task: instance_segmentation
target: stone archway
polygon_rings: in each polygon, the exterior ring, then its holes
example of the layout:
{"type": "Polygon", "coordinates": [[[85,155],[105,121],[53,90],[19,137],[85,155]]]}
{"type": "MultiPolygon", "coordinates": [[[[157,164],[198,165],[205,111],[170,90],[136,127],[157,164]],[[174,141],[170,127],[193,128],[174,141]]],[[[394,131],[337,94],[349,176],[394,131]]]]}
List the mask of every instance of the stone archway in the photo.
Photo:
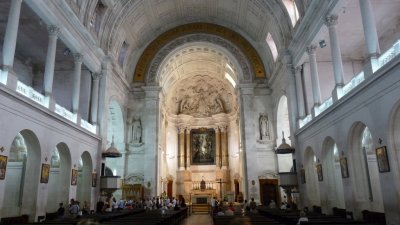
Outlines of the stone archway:
{"type": "Polygon", "coordinates": [[[24,214],[29,215],[30,222],[36,218],[36,212],[37,196],[41,171],[41,151],[39,142],[35,134],[30,130],[22,130],[16,135],[10,148],[10,156],[8,160],[5,181],[5,193],[6,193],[1,213],[1,217],[8,217],[19,216],[24,214]],[[29,174],[28,171],[32,171],[29,174]]]}

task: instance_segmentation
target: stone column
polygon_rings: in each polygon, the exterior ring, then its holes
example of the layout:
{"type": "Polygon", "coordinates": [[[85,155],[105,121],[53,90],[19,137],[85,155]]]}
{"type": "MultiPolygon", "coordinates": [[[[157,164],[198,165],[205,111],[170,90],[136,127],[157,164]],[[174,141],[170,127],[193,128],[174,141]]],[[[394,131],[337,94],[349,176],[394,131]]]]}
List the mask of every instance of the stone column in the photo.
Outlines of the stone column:
{"type": "Polygon", "coordinates": [[[361,12],[364,35],[367,47],[368,52],[371,62],[370,71],[366,74],[371,74],[376,70],[377,64],[377,58],[380,53],[379,41],[376,27],[374,14],[372,8],[370,0],[359,0],[359,3],[361,12]]]}
{"type": "Polygon", "coordinates": [[[44,87],[45,95],[49,97],[52,93],[53,82],[54,74],[55,61],[56,51],[57,41],[59,32],[59,28],[55,26],[49,26],[48,28],[49,36],[49,40],[47,53],[46,60],[44,76],[44,87]]]}
{"type": "MultiPolygon", "coordinates": [[[[256,132],[255,123],[256,119],[254,113],[254,84],[239,84],[240,117],[241,137],[242,142],[243,166],[243,191],[245,199],[249,199],[249,181],[254,180],[252,179],[258,180],[257,176],[258,168],[253,164],[254,160],[257,156],[254,150],[256,147],[256,141],[255,139],[256,135],[255,130],[256,132]]],[[[259,201],[259,197],[258,195],[254,197],[256,201],[259,201]]],[[[258,187],[260,186],[256,186],[257,190],[259,190],[258,187]]]]}
{"type": "Polygon", "coordinates": [[[190,128],[186,128],[186,163],[185,168],[188,169],[190,168],[191,160],[191,149],[190,132],[191,129],[190,128]]]}
{"type": "Polygon", "coordinates": [[[221,156],[221,149],[220,132],[218,127],[214,127],[216,138],[216,159],[215,157],[216,166],[217,168],[221,168],[222,167],[221,156]]]}
{"type": "Polygon", "coordinates": [[[338,22],[338,16],[336,15],[331,15],[327,17],[326,18],[325,23],[328,28],[329,32],[330,43],[331,53],[332,60],[334,73],[335,83],[335,87],[332,94],[334,102],[338,100],[337,92],[337,89],[343,87],[344,83],[344,76],[342,60],[340,46],[337,34],[336,27],[336,26],[338,22]]]}
{"type": "Polygon", "coordinates": [[[81,75],[82,55],[78,53],[77,53],[73,55],[74,59],[74,66],[73,83],[72,102],[72,112],[74,113],[78,113],[79,108],[80,90],[81,79],[81,75]]]}
{"type": "Polygon", "coordinates": [[[4,36],[3,48],[2,59],[2,68],[0,68],[4,71],[8,71],[13,72],[13,64],[17,39],[17,37],[19,22],[21,7],[22,0],[13,0],[9,2],[11,3],[6,30],[4,36]]]}
{"type": "Polygon", "coordinates": [[[92,85],[91,102],[91,107],[90,111],[91,119],[91,123],[95,125],[96,124],[97,124],[98,105],[99,99],[99,79],[103,76],[97,73],[92,73],[92,77],[93,81],[92,85]]]}
{"type": "Polygon", "coordinates": [[[321,97],[319,79],[317,66],[316,55],[316,48],[318,48],[314,45],[311,45],[307,47],[306,50],[309,56],[310,65],[311,79],[312,83],[313,99],[314,102],[313,107],[314,108],[320,105],[321,103],[321,97]]]}
{"type": "Polygon", "coordinates": [[[91,87],[91,72],[88,70],[83,70],[81,76],[80,98],[79,105],[79,111],[81,115],[81,116],[84,120],[89,121],[90,109],[91,87]]]}
{"type": "Polygon", "coordinates": [[[222,162],[222,167],[223,169],[227,169],[229,165],[229,158],[228,147],[227,132],[227,128],[226,126],[222,126],[220,127],[221,131],[221,144],[222,162]]]}
{"type": "Polygon", "coordinates": [[[159,147],[158,149],[159,141],[154,137],[159,137],[158,131],[159,131],[159,106],[160,108],[159,101],[160,92],[161,88],[157,86],[146,86],[141,88],[145,91],[145,107],[143,110],[144,114],[142,120],[143,128],[142,137],[142,141],[146,144],[146,149],[144,155],[144,177],[149,181],[152,186],[147,188],[151,190],[150,196],[156,196],[157,186],[159,183],[158,168],[159,147]]]}
{"type": "Polygon", "coordinates": [[[304,118],[306,114],[305,111],[304,96],[302,79],[301,74],[301,67],[296,67],[295,70],[295,75],[296,89],[298,112],[298,117],[300,118],[304,118]]]}
{"type": "Polygon", "coordinates": [[[179,128],[178,140],[179,144],[178,149],[178,169],[180,170],[184,170],[185,160],[185,154],[184,156],[185,148],[185,128],[179,128]]]}

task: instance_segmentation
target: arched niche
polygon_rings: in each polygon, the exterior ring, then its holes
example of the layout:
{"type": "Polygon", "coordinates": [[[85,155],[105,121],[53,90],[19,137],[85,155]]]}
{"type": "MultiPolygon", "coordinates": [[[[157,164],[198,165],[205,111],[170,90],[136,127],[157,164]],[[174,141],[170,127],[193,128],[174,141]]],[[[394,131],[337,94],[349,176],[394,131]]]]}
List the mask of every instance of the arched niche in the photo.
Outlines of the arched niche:
{"type": "Polygon", "coordinates": [[[330,137],[326,137],[323,143],[322,150],[322,166],[325,186],[327,189],[324,193],[324,197],[327,201],[328,205],[327,206],[329,214],[331,211],[330,209],[334,207],[345,208],[344,194],[343,189],[343,185],[340,167],[340,154],[336,144],[334,140],[330,137]]]}
{"type": "MultiPolygon", "coordinates": [[[[283,133],[285,138],[285,142],[291,146],[291,142],[290,137],[291,137],[289,121],[289,114],[288,110],[287,97],[284,95],[282,95],[279,100],[276,119],[277,123],[276,127],[277,135],[276,143],[278,147],[282,143],[283,133]]],[[[292,154],[278,154],[279,172],[289,172],[294,169],[293,168],[293,158],[292,154]]]]}
{"type": "Polygon", "coordinates": [[[348,163],[351,163],[350,179],[352,180],[353,189],[357,190],[354,194],[354,205],[357,205],[356,213],[360,215],[362,210],[378,211],[383,212],[383,203],[376,157],[373,142],[374,137],[369,128],[363,122],[359,121],[353,124],[350,130],[349,143],[351,151],[349,151],[348,155],[350,159],[348,163]]]}
{"type": "Polygon", "coordinates": [[[305,150],[304,155],[304,165],[306,186],[308,201],[304,203],[310,208],[314,205],[319,206],[321,206],[320,194],[319,185],[317,177],[316,166],[316,157],[312,148],[310,147],[309,147],[305,150]]]}
{"type": "Polygon", "coordinates": [[[82,153],[78,168],[77,190],[76,200],[80,202],[81,204],[79,205],[83,206],[85,201],[86,201],[92,210],[94,207],[94,203],[92,204],[91,200],[92,195],[91,190],[92,192],[92,179],[93,163],[92,158],[89,152],[86,151],[82,153]]]}
{"type": "Polygon", "coordinates": [[[50,163],[50,171],[48,183],[48,191],[46,212],[53,212],[57,210],[60,202],[67,206],[69,199],[70,182],[71,164],[71,156],[69,148],[65,143],[61,142],[55,148],[52,153],[50,163]]]}
{"type": "MultiPolygon", "coordinates": [[[[115,148],[121,153],[125,151],[125,130],[123,112],[119,103],[113,98],[112,98],[109,104],[108,111],[107,137],[107,150],[113,143],[115,148]]],[[[114,176],[119,176],[124,177],[124,158],[119,157],[117,158],[106,158],[105,164],[112,172],[114,176]]],[[[121,197],[121,191],[118,191],[113,194],[117,199],[121,197]]],[[[128,139],[130,138],[128,134],[128,139]]]]}
{"type": "Polygon", "coordinates": [[[36,207],[39,179],[40,181],[41,167],[41,150],[39,140],[33,131],[29,130],[21,130],[15,137],[10,147],[10,153],[6,170],[4,199],[1,213],[1,217],[11,217],[25,214],[29,215],[31,222],[36,218],[36,207]]]}

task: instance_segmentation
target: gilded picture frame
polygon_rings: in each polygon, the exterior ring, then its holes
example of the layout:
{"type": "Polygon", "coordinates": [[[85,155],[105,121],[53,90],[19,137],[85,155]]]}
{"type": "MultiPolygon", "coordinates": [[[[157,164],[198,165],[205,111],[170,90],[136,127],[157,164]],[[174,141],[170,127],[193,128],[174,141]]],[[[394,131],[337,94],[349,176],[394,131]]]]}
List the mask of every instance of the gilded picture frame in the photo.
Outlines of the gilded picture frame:
{"type": "Polygon", "coordinates": [[[211,128],[212,129],[204,128],[198,129],[192,129],[190,133],[191,147],[191,165],[215,165],[215,148],[216,142],[215,144],[216,139],[215,130],[211,128]]]}
{"type": "Polygon", "coordinates": [[[383,147],[376,148],[376,156],[378,167],[379,172],[381,173],[390,172],[390,168],[387,151],[386,146],[381,146],[383,147]]]}
{"type": "Polygon", "coordinates": [[[340,165],[342,178],[348,178],[349,176],[347,161],[347,158],[345,157],[340,157],[339,162],[340,160],[340,165]]]}
{"type": "Polygon", "coordinates": [[[42,166],[41,171],[40,183],[48,183],[49,179],[50,169],[50,164],[44,164],[43,162],[42,166]]]}
{"type": "Polygon", "coordinates": [[[97,185],[97,173],[92,173],[92,187],[96,187],[97,185]]]}
{"type": "Polygon", "coordinates": [[[300,172],[301,179],[301,183],[304,184],[306,183],[305,170],[306,169],[301,169],[300,172]]]}
{"type": "Polygon", "coordinates": [[[316,165],[316,169],[317,173],[318,181],[323,181],[323,176],[322,167],[322,163],[321,165],[320,163],[316,165]]]}
{"type": "Polygon", "coordinates": [[[2,155],[0,155],[0,180],[4,180],[5,178],[7,166],[7,158],[9,157],[2,155]]]}
{"type": "Polygon", "coordinates": [[[71,181],[71,185],[73,186],[77,185],[78,171],[79,170],[73,169],[72,170],[71,181]]]}

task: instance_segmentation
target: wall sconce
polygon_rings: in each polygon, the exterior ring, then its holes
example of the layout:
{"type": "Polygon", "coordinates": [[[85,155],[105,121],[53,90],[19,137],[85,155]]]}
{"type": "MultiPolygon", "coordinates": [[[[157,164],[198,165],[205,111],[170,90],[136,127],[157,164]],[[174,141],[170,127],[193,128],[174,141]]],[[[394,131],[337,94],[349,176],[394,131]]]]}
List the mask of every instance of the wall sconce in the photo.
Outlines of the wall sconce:
{"type": "Polygon", "coordinates": [[[68,56],[71,52],[72,51],[68,48],[65,48],[64,52],[63,50],[63,55],[66,56],[68,56]]]}
{"type": "Polygon", "coordinates": [[[320,40],[319,43],[320,48],[322,48],[326,47],[327,44],[326,44],[325,40],[320,40]]]}

